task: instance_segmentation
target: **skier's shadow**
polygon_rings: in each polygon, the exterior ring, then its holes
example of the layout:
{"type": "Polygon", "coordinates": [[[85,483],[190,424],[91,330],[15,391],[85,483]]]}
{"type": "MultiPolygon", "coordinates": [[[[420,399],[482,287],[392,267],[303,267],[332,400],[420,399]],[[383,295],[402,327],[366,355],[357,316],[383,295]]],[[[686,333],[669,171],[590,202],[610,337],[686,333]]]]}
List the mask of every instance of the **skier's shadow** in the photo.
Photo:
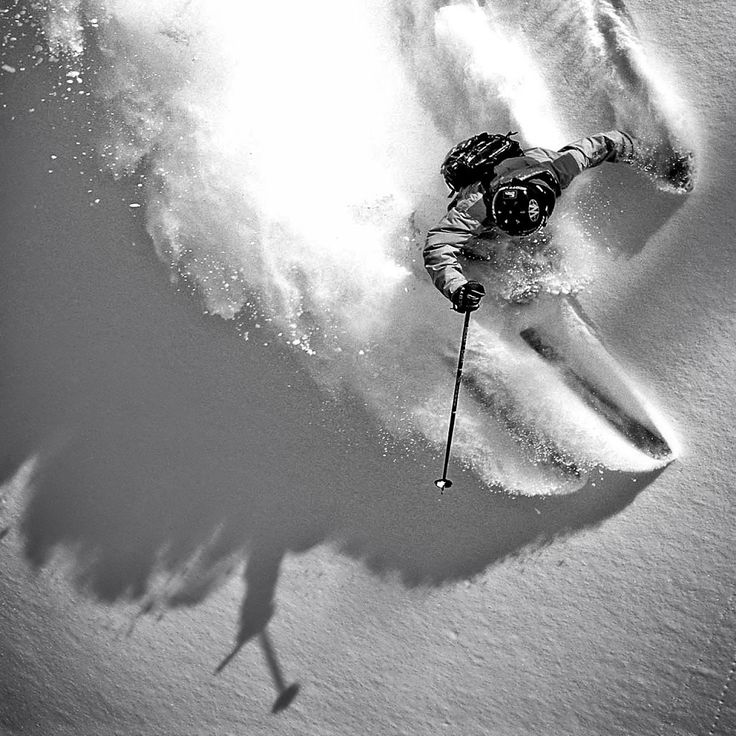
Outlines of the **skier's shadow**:
{"type": "Polygon", "coordinates": [[[441,497],[432,483],[439,462],[434,450],[418,450],[406,462],[387,464],[381,440],[370,429],[369,416],[342,415],[338,407],[322,409],[322,395],[285,352],[242,340],[230,324],[202,316],[195,300],[161,289],[156,264],[95,240],[93,233],[77,233],[59,258],[76,260],[69,269],[59,265],[54,283],[45,283],[48,265],[35,262],[34,253],[15,254],[31,266],[22,290],[6,284],[5,296],[15,303],[7,314],[22,313],[26,288],[37,294],[43,316],[30,333],[23,321],[8,320],[8,337],[14,356],[33,356],[41,344],[40,358],[2,384],[2,434],[7,438],[4,482],[26,458],[43,448],[51,431],[64,436],[39,459],[32,495],[21,521],[27,559],[37,568],[51,563],[56,548],[72,552],[76,582],[86,593],[102,601],[138,600],[142,607],[196,605],[245,561],[245,592],[231,653],[212,669],[226,667],[245,643],[258,638],[283,705],[296,693],[281,676],[274,646],[264,633],[275,609],[278,574],[284,557],[327,543],[378,573],[396,570],[407,586],[440,585],[479,574],[508,556],[518,555],[606,519],[630,502],[639,488],[626,479],[611,478],[606,486],[555,499],[513,498],[486,490],[469,472],[456,472],[454,490],[441,497]],[[157,582],[164,573],[175,580],[162,590],[157,582]],[[90,279],[75,278],[82,266],[90,279]],[[140,319],[141,309],[157,318],[140,319]]]}

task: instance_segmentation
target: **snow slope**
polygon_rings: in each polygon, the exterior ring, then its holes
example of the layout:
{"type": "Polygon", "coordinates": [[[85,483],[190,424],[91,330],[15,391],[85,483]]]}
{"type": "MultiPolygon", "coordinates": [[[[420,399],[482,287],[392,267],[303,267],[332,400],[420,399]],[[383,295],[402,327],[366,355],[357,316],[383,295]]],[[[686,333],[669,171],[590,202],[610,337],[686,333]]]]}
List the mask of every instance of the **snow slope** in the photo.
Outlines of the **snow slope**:
{"type": "MultiPolygon", "coordinates": [[[[3,353],[2,620],[1,722],[10,733],[429,733],[567,734],[730,733],[736,718],[730,675],[733,652],[733,507],[729,498],[733,312],[728,192],[731,113],[726,7],[653,9],[637,3],[525,3],[521,18],[490,4],[491,24],[470,23],[478,9],[318,4],[257,11],[212,4],[123,4],[53,4],[44,37],[81,52],[80,16],[99,47],[56,64],[7,14],[3,85],[2,206],[5,265],[1,279],[3,353]],[[572,193],[562,220],[569,279],[615,355],[677,437],[678,462],[639,476],[592,472],[591,482],[563,495],[509,496],[488,486],[522,476],[521,491],[551,492],[547,471],[503,453],[473,458],[473,431],[460,432],[458,447],[473,468],[455,468],[453,493],[438,497],[430,482],[438,473],[458,325],[417,264],[422,231],[445,206],[436,165],[451,141],[491,119],[547,146],[620,122],[645,123],[656,141],[683,141],[699,155],[698,189],[686,199],[663,193],[639,173],[610,166],[572,193]],[[499,46],[520,60],[521,77],[494,78],[498,64],[480,53],[499,46]],[[270,715],[277,694],[297,679],[302,689],[287,711],[270,715]],[[352,131],[321,181],[317,162],[345,130],[352,131]],[[294,141],[281,168],[272,165],[285,140],[294,141]]],[[[570,432],[552,425],[558,443],[570,432]]]]}

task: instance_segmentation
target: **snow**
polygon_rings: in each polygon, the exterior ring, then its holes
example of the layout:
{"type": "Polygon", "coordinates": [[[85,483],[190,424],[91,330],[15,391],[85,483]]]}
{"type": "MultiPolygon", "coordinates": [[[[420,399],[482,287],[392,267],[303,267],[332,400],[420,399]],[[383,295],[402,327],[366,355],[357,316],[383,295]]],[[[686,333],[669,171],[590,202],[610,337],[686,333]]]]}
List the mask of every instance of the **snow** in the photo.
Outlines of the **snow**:
{"type": "MultiPolygon", "coordinates": [[[[435,12],[424,3],[376,6],[328,2],[268,9],[222,3],[139,3],[51,3],[46,31],[56,62],[20,18],[3,13],[4,57],[1,157],[0,213],[5,261],[0,276],[2,478],[0,488],[0,725],[9,734],[385,734],[728,734],[735,730],[732,459],[734,388],[733,212],[728,184],[733,178],[733,55],[726,4],[653,6],[640,2],[525,3],[523,18],[496,2],[488,7],[535,84],[548,92],[529,101],[510,78],[498,82],[492,57],[479,56],[463,13],[478,17],[470,3],[435,12]],[[614,112],[695,149],[700,170],[695,192],[683,199],[661,192],[638,173],[613,167],[585,178],[560,211],[583,307],[677,449],[676,462],[635,475],[590,469],[590,483],[551,496],[546,471],[514,460],[511,440],[480,422],[479,431],[510,447],[467,469],[474,433],[460,434],[448,492],[435,489],[446,427],[459,326],[417,264],[422,229],[438,218],[446,202],[435,170],[447,146],[489,117],[530,137],[568,138],[612,125],[614,112]],[[611,94],[604,59],[622,38],[651,108],[611,94]],[[343,187],[314,177],[329,135],[347,127],[366,149],[345,141],[336,165],[343,187]],[[290,179],[264,165],[287,134],[298,170],[290,179]],[[80,18],[99,32],[100,57],[84,57],[80,18]],[[522,477],[520,496],[488,488],[498,478],[522,477]],[[270,713],[282,688],[301,686],[289,708],[270,713]],[[540,132],[537,105],[547,98],[556,127],[540,132]],[[504,104],[490,103],[484,89],[504,83],[504,104]],[[436,28],[452,40],[437,56],[436,28]],[[325,208],[333,226],[319,238],[325,208]],[[291,41],[271,54],[273,36],[291,41]],[[271,107],[257,102],[276,88],[271,107]]],[[[571,409],[570,425],[540,422],[558,441],[588,425],[571,409]]],[[[478,313],[476,359],[485,367],[482,336],[495,325],[478,313]]],[[[527,422],[525,396],[511,375],[504,384],[527,422]]],[[[460,411],[479,421],[480,412],[463,393],[460,411]]],[[[611,439],[597,434],[576,458],[611,439]]]]}

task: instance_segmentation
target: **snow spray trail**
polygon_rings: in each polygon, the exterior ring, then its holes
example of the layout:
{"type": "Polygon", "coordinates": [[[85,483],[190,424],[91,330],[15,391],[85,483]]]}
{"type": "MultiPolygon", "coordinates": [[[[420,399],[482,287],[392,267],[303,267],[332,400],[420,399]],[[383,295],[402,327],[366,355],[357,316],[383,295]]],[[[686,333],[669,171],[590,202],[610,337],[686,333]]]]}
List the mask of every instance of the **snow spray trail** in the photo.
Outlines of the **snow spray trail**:
{"type": "MultiPolygon", "coordinates": [[[[515,128],[528,144],[557,146],[579,135],[617,125],[629,127],[657,148],[677,148],[682,125],[666,84],[660,90],[623,6],[595,0],[527,3],[523,19],[503,3],[436,5],[410,0],[366,4],[341,0],[268,4],[184,0],[157,2],[50,2],[42,20],[51,51],[67,54],[72,74],[86,75],[89,58],[101,59],[85,80],[105,111],[106,131],[97,147],[102,161],[117,176],[140,173],[147,226],[160,257],[170,265],[173,276],[195,285],[211,314],[242,319],[248,339],[280,339],[298,351],[320,384],[361,397],[383,425],[402,442],[418,435],[442,445],[459,322],[428,283],[419,263],[423,231],[442,214],[446,202],[437,172],[442,156],[456,138],[486,128],[515,128]],[[84,46],[87,36],[94,39],[92,54],[84,46]]],[[[523,341],[509,310],[478,318],[470,346],[469,400],[453,451],[487,483],[522,492],[549,493],[579,487],[594,465],[641,470],[656,467],[662,460],[624,442],[619,430],[577,400],[562,407],[566,375],[523,341]]],[[[571,196],[546,239],[557,258],[537,284],[543,292],[567,294],[586,285],[599,254],[580,226],[571,196]]],[[[590,332],[580,339],[599,351],[590,332]]]]}

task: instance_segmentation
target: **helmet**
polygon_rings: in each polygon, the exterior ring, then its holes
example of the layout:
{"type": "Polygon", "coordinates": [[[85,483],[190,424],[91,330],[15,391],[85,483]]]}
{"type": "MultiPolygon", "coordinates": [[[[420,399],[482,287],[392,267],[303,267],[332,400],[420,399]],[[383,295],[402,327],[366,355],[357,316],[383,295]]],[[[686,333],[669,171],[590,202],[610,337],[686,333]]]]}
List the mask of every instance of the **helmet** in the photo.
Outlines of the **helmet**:
{"type": "Polygon", "coordinates": [[[544,226],[553,210],[556,199],[554,189],[546,182],[536,177],[525,181],[514,179],[500,186],[493,195],[491,206],[492,217],[499,228],[508,234],[514,236],[530,235],[544,226]]]}

